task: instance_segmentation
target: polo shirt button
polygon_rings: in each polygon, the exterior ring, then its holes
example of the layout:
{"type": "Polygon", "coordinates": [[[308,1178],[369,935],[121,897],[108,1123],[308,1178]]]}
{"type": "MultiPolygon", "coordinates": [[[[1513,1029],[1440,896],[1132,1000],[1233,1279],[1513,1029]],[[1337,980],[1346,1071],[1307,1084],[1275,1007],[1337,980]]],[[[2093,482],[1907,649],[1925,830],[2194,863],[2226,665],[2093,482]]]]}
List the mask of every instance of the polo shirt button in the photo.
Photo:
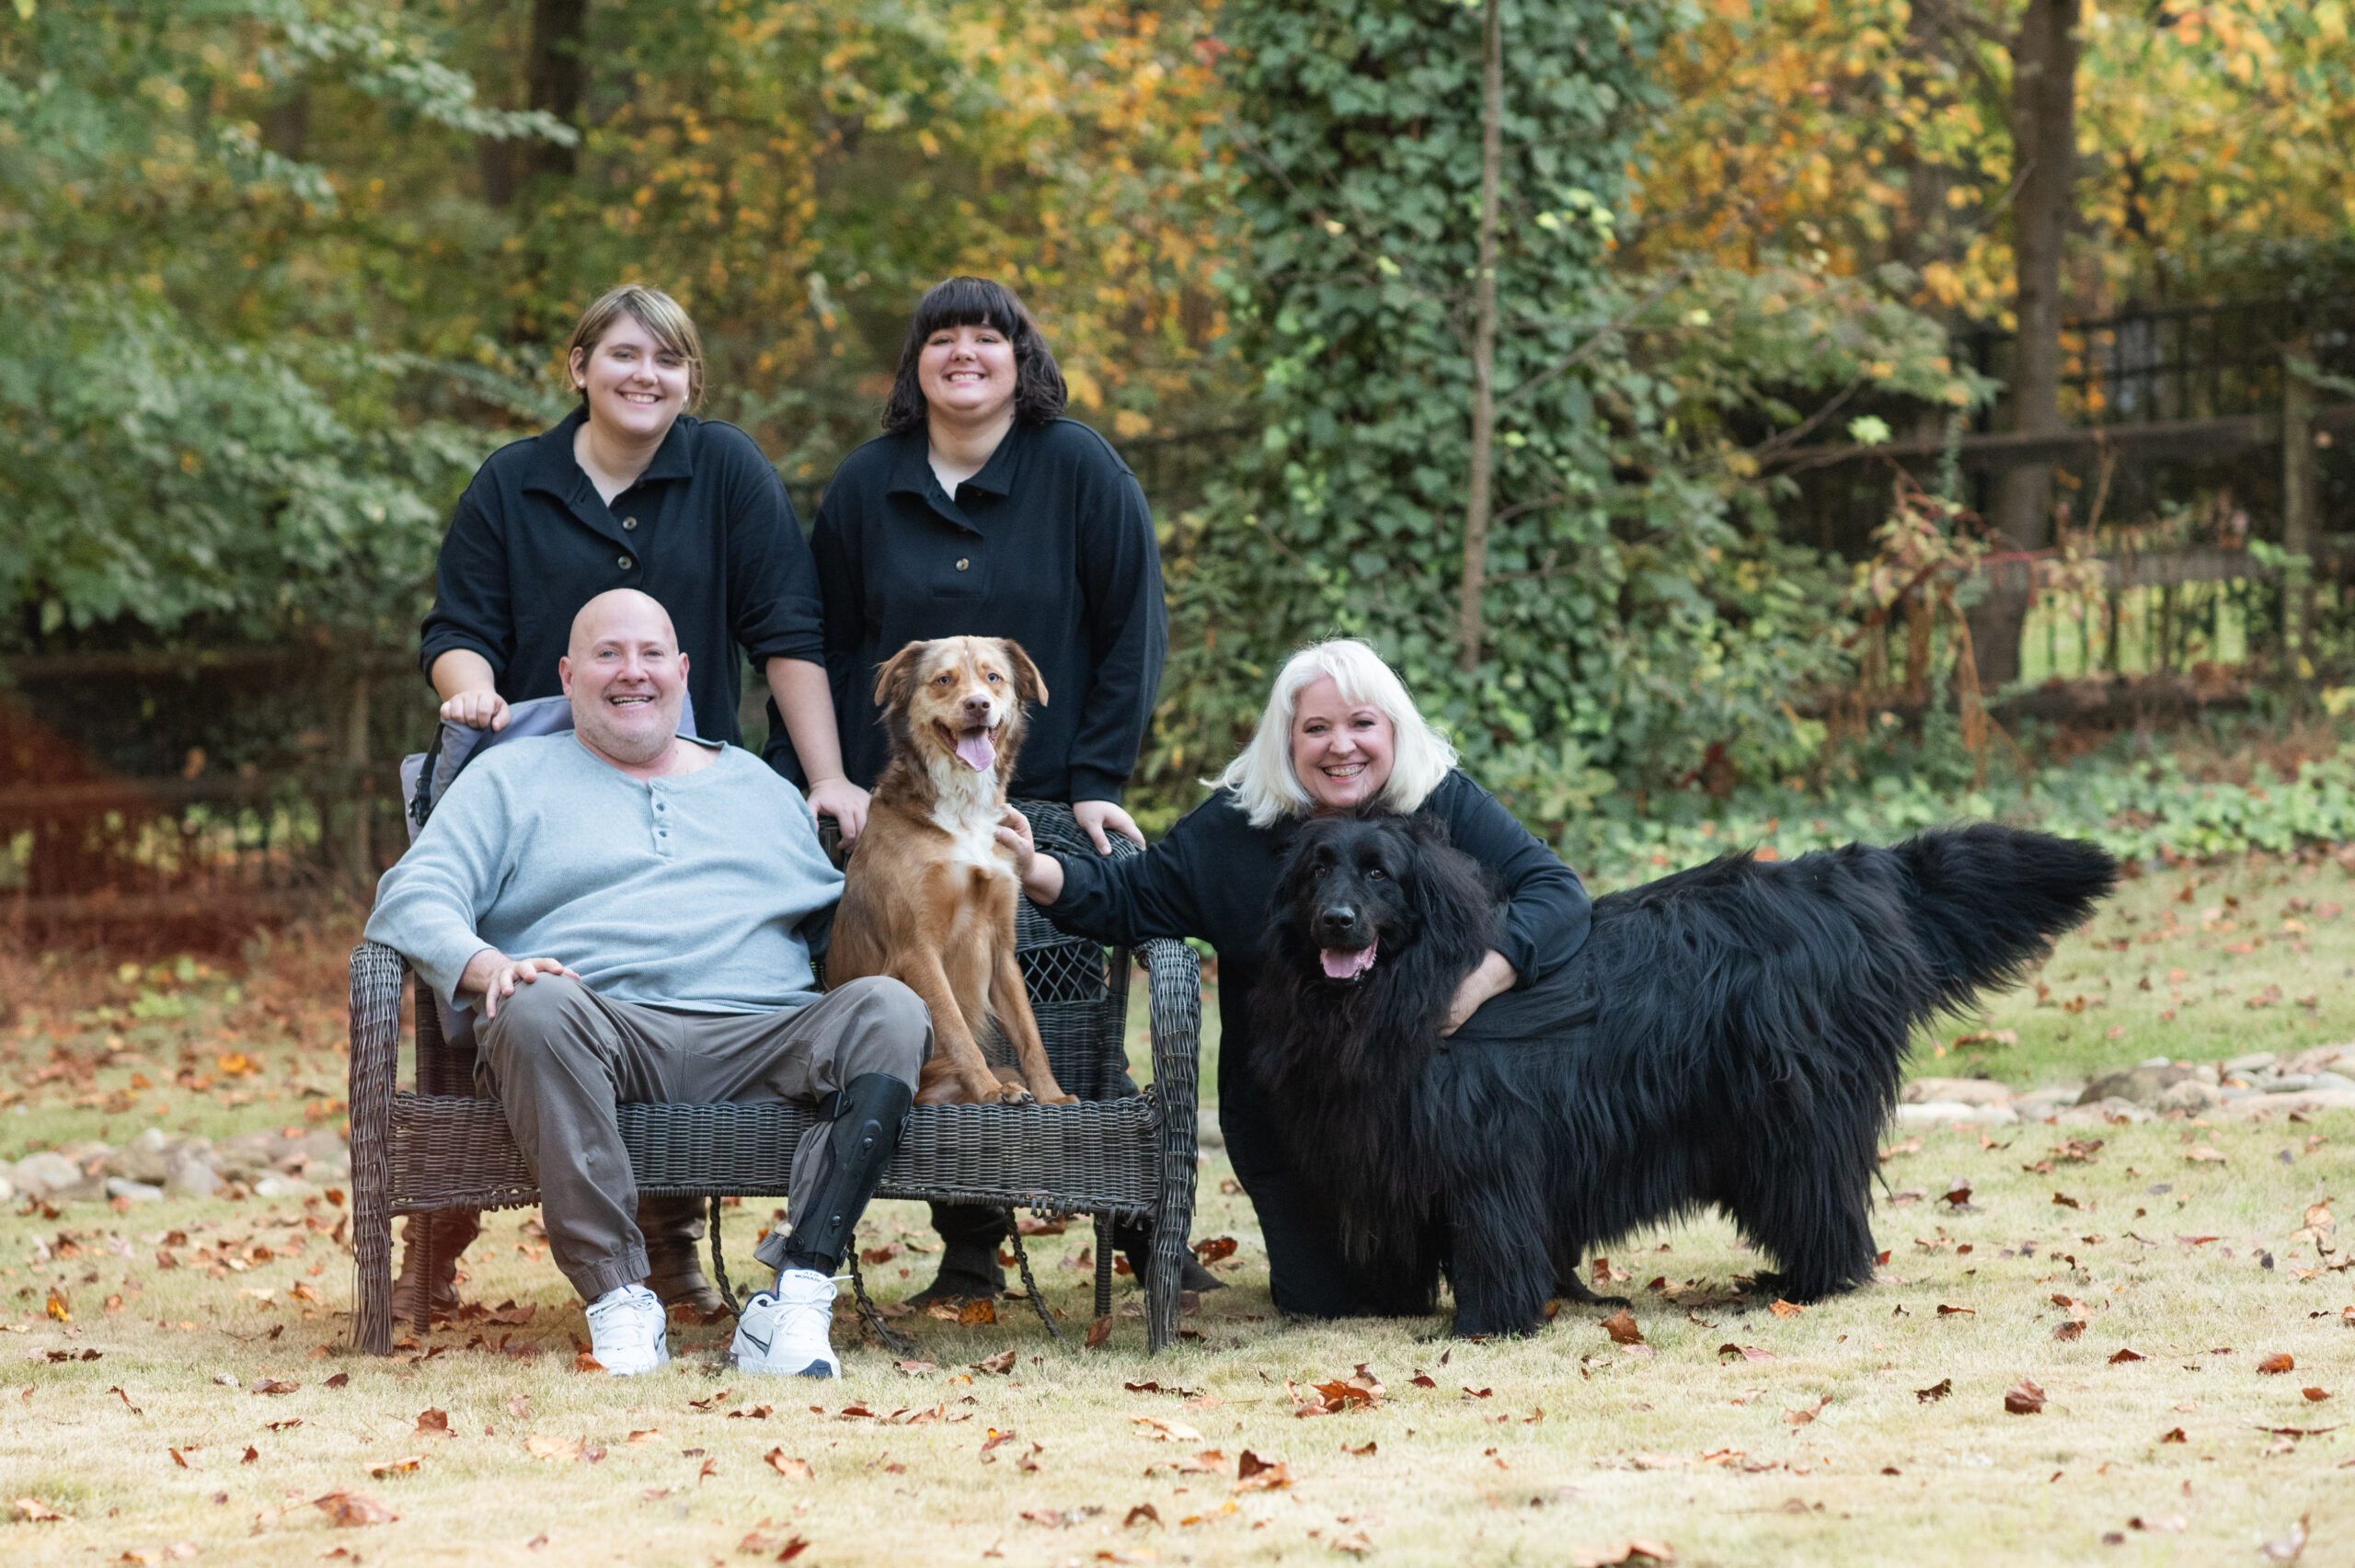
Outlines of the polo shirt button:
{"type": "Polygon", "coordinates": [[[622,525],[626,531],[634,530],[638,525],[638,520],[633,517],[623,520],[622,525]]]}
{"type": "Polygon", "coordinates": [[[626,555],[617,557],[617,567],[624,570],[631,569],[634,564],[632,557],[626,555]]]}
{"type": "Polygon", "coordinates": [[[955,564],[957,570],[961,572],[969,569],[971,564],[969,558],[959,558],[955,564]]]}

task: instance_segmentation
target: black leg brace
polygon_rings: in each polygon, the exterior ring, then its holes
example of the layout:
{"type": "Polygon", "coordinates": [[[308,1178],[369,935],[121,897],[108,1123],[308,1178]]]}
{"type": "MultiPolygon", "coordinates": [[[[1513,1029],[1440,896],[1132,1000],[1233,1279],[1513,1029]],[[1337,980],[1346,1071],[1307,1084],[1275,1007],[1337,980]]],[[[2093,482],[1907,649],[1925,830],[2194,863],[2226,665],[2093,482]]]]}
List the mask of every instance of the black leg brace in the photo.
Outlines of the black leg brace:
{"type": "Polygon", "coordinates": [[[856,1079],[840,1093],[837,1111],[828,1134],[832,1154],[831,1168],[810,1199],[807,1214],[794,1213],[790,1233],[781,1237],[774,1232],[754,1253],[760,1261],[779,1269],[807,1268],[821,1274],[833,1275],[851,1243],[856,1222],[878,1188],[901,1139],[902,1126],[913,1105],[913,1089],[890,1074],[873,1073],[856,1079]]]}

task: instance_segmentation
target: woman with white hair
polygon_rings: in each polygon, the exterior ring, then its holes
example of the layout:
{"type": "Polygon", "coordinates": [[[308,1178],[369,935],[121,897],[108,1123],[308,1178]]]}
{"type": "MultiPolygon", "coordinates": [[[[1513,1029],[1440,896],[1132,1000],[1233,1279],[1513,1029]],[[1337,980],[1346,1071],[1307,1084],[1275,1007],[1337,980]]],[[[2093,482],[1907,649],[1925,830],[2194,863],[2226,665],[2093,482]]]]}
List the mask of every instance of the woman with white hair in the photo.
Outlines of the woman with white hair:
{"type": "Polygon", "coordinates": [[[1122,945],[1158,936],[1207,940],[1219,954],[1221,1044],[1217,1087],[1222,1131],[1238,1179],[1253,1201],[1269,1255],[1271,1292],[1279,1310],[1305,1317],[1399,1315],[1420,1308],[1393,1282],[1363,1277],[1344,1261],[1334,1213],[1295,1165],[1281,1136],[1284,1107],[1261,1103],[1247,1067],[1254,1050],[1251,1000],[1275,876],[1300,822],[1312,816],[1372,807],[1401,813],[1427,811],[1445,824],[1454,846],[1484,864],[1509,900],[1503,950],[1492,950],[1456,991],[1444,1032],[1453,1034],[1491,997],[1540,981],[1576,953],[1589,932],[1590,900],[1579,878],[1456,764],[1454,750],[1419,713],[1396,673],[1363,642],[1340,638],[1303,648],[1281,670],[1253,739],[1218,779],[1216,792],[1144,854],[1119,862],[1081,855],[1066,861],[1036,850],[1027,822],[1012,810],[997,837],[1014,849],[1026,894],[1063,931],[1122,945]]]}

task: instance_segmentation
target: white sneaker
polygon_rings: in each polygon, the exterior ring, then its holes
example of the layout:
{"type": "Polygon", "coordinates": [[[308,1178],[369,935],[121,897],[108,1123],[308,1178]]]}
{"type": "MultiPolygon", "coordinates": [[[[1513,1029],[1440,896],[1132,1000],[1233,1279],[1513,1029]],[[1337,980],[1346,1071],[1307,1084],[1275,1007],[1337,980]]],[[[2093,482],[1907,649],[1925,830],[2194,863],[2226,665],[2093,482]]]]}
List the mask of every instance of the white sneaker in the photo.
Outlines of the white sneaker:
{"type": "Polygon", "coordinates": [[[811,1270],[797,1269],[784,1272],[775,1291],[757,1291],[744,1305],[731,1348],[740,1370],[747,1373],[793,1375],[817,1379],[839,1378],[839,1362],[830,1345],[830,1332],[836,1290],[833,1280],[811,1270]]]}
{"type": "Polygon", "coordinates": [[[631,1285],[609,1293],[586,1308],[594,1358],[613,1376],[649,1374],[669,1361],[665,1312],[658,1296],[642,1285],[631,1285]]]}

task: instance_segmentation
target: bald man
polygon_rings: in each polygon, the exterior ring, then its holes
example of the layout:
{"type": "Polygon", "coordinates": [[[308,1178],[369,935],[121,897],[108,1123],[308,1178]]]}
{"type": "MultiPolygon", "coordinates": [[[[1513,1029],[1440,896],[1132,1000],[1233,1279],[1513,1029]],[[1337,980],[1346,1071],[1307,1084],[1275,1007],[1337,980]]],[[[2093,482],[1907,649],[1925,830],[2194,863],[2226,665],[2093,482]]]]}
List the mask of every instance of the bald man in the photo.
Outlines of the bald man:
{"type": "Polygon", "coordinates": [[[511,741],[486,752],[461,773],[407,855],[382,879],[366,934],[401,952],[444,998],[477,1009],[483,1066],[538,1182],[553,1258],[584,1298],[596,1359],[615,1375],[650,1372],[668,1359],[664,1310],[652,1292],[633,1177],[615,1119],[618,1103],[792,1100],[819,1104],[826,1116],[793,1151],[788,1232],[772,1232],[754,1255],[779,1271],[776,1286],[747,1302],[733,1345],[740,1370],[837,1377],[830,1338],[834,1272],[894,1150],[932,1036],[924,1003],[897,980],[865,979],[820,994],[811,955],[821,951],[843,881],[819,847],[814,820],[798,793],[750,752],[677,735],[688,661],[660,603],[626,589],[592,599],[577,615],[559,675],[575,720],[572,732],[511,741]]]}

